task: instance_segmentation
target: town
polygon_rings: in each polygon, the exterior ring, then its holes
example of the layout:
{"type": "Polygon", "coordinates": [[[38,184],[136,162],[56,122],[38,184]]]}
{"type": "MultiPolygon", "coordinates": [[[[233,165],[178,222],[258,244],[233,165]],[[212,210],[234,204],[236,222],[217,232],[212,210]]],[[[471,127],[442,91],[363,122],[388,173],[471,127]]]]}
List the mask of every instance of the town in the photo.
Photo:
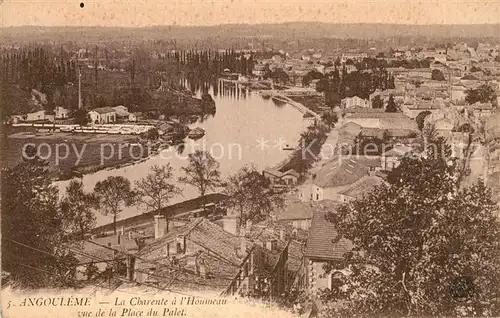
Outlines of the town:
{"type": "MultiPolygon", "coordinates": [[[[114,42],[2,45],[2,269],[2,288],[74,288],[92,291],[136,290],[147,293],[200,291],[222,297],[244,297],[274,303],[291,312],[308,317],[366,315],[477,315],[494,316],[500,314],[498,266],[500,193],[500,40],[493,38],[359,40],[273,41],[256,37],[236,47],[196,49],[173,41],[144,41],[126,44],[114,42]],[[81,155],[53,156],[40,152],[42,142],[58,150],[61,142],[87,145],[81,155]],[[242,144],[242,158],[218,158],[215,153],[215,143],[242,144]],[[131,151],[120,159],[103,152],[106,144],[131,151]],[[148,151],[136,157],[132,150],[148,144],[148,151]],[[169,160],[160,159],[167,150],[179,155],[169,160]],[[196,149],[197,142],[207,142],[210,149],[196,149]]],[[[218,301],[186,297],[188,302],[218,301]]]]}

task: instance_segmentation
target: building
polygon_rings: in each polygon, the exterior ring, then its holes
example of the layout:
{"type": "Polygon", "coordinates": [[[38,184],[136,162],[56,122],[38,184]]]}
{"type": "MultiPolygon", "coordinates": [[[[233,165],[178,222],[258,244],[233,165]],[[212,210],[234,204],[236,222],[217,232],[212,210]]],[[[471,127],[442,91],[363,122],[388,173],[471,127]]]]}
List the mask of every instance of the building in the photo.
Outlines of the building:
{"type": "Polygon", "coordinates": [[[97,108],[90,111],[89,110],[89,115],[91,119],[91,122],[95,124],[105,124],[112,123],[116,122],[116,112],[113,108],[109,107],[100,107],[102,108],[97,108]]]}
{"type": "Polygon", "coordinates": [[[58,106],[56,107],[55,108],[55,119],[65,119],[69,118],[69,110],[63,107],[58,106]]]}
{"type": "Polygon", "coordinates": [[[124,120],[128,121],[129,119],[130,114],[127,107],[123,106],[124,105],[114,106],[113,108],[116,114],[116,118],[122,120],[122,121],[124,120]]]}
{"type": "Polygon", "coordinates": [[[300,187],[299,198],[303,201],[315,201],[330,200],[340,202],[340,192],[347,189],[352,184],[364,176],[369,174],[370,168],[360,162],[359,158],[355,157],[351,158],[344,156],[339,156],[327,162],[322,166],[320,170],[314,173],[311,181],[306,183],[300,187]]]}
{"type": "Polygon", "coordinates": [[[372,175],[365,176],[355,182],[350,186],[346,189],[339,192],[339,202],[346,203],[360,198],[372,191],[375,187],[380,185],[384,183],[383,179],[379,176],[374,174],[372,175]]]}
{"type": "Polygon", "coordinates": [[[341,100],[341,106],[345,109],[353,108],[357,107],[364,108],[370,108],[371,104],[369,100],[366,100],[361,98],[357,96],[352,96],[354,97],[347,97],[341,100]]]}
{"type": "Polygon", "coordinates": [[[392,170],[396,168],[400,165],[402,158],[412,153],[412,148],[404,145],[398,144],[390,150],[383,153],[381,157],[382,165],[382,169],[388,171],[392,170]]]}
{"type": "Polygon", "coordinates": [[[336,271],[329,273],[325,273],[324,265],[333,262],[341,262],[345,253],[349,252],[353,247],[351,242],[338,236],[337,231],[333,223],[329,222],[326,218],[328,212],[324,210],[318,210],[314,212],[311,227],[305,248],[303,265],[298,275],[299,286],[311,296],[315,298],[322,289],[333,288],[332,284],[338,275],[345,275],[346,273],[342,271],[336,271]]]}
{"type": "Polygon", "coordinates": [[[341,61],[342,63],[346,63],[348,60],[357,61],[361,61],[369,56],[368,55],[367,53],[343,53],[341,57],[341,61]]]}
{"type": "Polygon", "coordinates": [[[283,224],[288,225],[293,229],[305,231],[309,231],[314,210],[321,208],[333,208],[338,206],[338,203],[330,200],[326,200],[314,202],[313,201],[307,202],[302,201],[294,195],[290,195],[286,200],[286,203],[284,207],[273,211],[271,215],[272,220],[276,221],[283,224]]]}
{"type": "Polygon", "coordinates": [[[477,102],[471,105],[471,106],[475,115],[480,118],[486,118],[490,116],[492,114],[493,108],[492,104],[489,102],[485,103],[477,102]]]}

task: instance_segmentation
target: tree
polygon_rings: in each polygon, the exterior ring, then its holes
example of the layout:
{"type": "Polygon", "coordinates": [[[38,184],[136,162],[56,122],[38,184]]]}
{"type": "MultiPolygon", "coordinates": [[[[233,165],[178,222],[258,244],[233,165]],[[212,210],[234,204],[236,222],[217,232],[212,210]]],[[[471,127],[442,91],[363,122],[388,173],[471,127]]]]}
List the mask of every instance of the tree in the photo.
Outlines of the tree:
{"type": "Polygon", "coordinates": [[[90,121],[90,117],[85,109],[77,109],[73,114],[75,124],[77,124],[83,126],[87,125],[91,120],[90,121]]]}
{"type": "Polygon", "coordinates": [[[416,116],[415,120],[420,131],[421,129],[421,132],[424,127],[425,119],[425,118],[432,113],[429,111],[423,111],[416,116]]]}
{"type": "Polygon", "coordinates": [[[392,94],[389,97],[389,98],[385,112],[398,112],[399,109],[398,108],[394,100],[394,98],[392,94]]]}
{"type": "Polygon", "coordinates": [[[131,188],[131,184],[129,180],[121,176],[111,176],[97,183],[94,188],[94,193],[97,199],[103,215],[113,215],[114,233],[115,235],[117,233],[116,225],[117,217],[125,206],[129,206],[135,203],[136,196],[135,195],[131,188]]]}
{"type": "Polygon", "coordinates": [[[490,102],[494,105],[496,105],[497,101],[497,95],[495,91],[491,86],[487,84],[482,85],[476,89],[471,89],[467,91],[467,95],[466,96],[465,101],[470,104],[473,104],[477,102],[485,103],[490,102]]]}
{"type": "Polygon", "coordinates": [[[491,191],[480,182],[468,188],[462,188],[457,180],[457,165],[450,157],[451,151],[440,137],[427,149],[427,156],[403,158],[401,164],[388,175],[388,184],[377,187],[364,197],[342,206],[335,212],[330,213],[327,218],[336,225],[338,236],[353,242],[353,251],[345,254],[342,262],[328,265],[328,270],[347,266],[351,272],[338,293],[325,292],[324,299],[331,301],[326,312],[331,316],[458,316],[498,316],[500,312],[500,244],[498,238],[500,233],[495,204],[491,199],[491,191]]]}
{"type": "Polygon", "coordinates": [[[225,206],[234,210],[240,215],[240,226],[245,227],[247,220],[255,220],[261,219],[270,213],[274,209],[278,207],[283,207],[284,203],[284,198],[282,193],[278,193],[273,190],[270,181],[264,176],[256,170],[255,166],[245,166],[236,173],[228,178],[228,182],[223,191],[223,193],[227,195],[228,199],[224,201],[225,206]]]}
{"type": "Polygon", "coordinates": [[[376,109],[380,109],[384,107],[384,103],[380,95],[376,95],[372,100],[372,108],[376,109]]]}
{"type": "Polygon", "coordinates": [[[193,153],[188,155],[188,164],[186,167],[182,167],[182,171],[184,172],[185,176],[179,178],[179,182],[191,185],[197,188],[200,194],[202,202],[202,207],[205,208],[205,196],[207,192],[215,189],[223,185],[219,168],[220,164],[206,151],[197,150],[193,153]]]}
{"type": "Polygon", "coordinates": [[[1,190],[2,216],[1,228],[2,234],[2,270],[10,272],[13,280],[23,287],[34,288],[65,286],[72,285],[74,281],[74,272],[75,258],[60,243],[68,241],[68,236],[65,232],[58,202],[58,190],[52,183],[47,162],[40,159],[34,155],[37,151],[33,148],[26,151],[27,156],[17,165],[12,168],[2,170],[1,190]],[[33,267],[40,269],[34,271],[33,267]]]}
{"type": "Polygon", "coordinates": [[[338,118],[337,113],[332,111],[327,111],[329,112],[324,112],[321,117],[324,122],[331,128],[333,126],[338,122],[338,118]]]}
{"type": "MultiPolygon", "coordinates": [[[[159,213],[162,208],[166,207],[171,198],[182,193],[181,189],[171,183],[173,175],[173,169],[169,164],[167,164],[162,166],[154,165],[150,168],[151,172],[146,176],[135,182],[135,184],[138,200],[142,204],[148,209],[159,213]]],[[[168,229],[168,218],[167,216],[167,231],[168,229]]]]}
{"type": "Polygon", "coordinates": [[[90,193],[86,193],[83,188],[83,183],[78,180],[72,180],[66,188],[66,193],[61,202],[61,209],[63,216],[63,224],[65,231],[75,234],[79,239],[84,239],[87,234],[89,234],[94,227],[96,222],[96,220],[93,209],[97,207],[97,201],[94,195],[90,193]]]}
{"type": "Polygon", "coordinates": [[[433,71],[432,69],[431,79],[433,80],[440,81],[444,81],[446,80],[444,75],[441,70],[435,69],[433,71]]]}

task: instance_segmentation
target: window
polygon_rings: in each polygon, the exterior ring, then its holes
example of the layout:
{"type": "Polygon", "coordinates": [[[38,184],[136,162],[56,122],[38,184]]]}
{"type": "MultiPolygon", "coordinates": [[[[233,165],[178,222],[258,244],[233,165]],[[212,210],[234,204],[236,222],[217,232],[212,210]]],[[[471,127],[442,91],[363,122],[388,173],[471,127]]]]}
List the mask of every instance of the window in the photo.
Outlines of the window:
{"type": "Polygon", "coordinates": [[[319,200],[319,194],[317,192],[316,196],[316,200],[319,200]]]}
{"type": "Polygon", "coordinates": [[[177,242],[176,245],[176,249],[178,254],[182,253],[183,252],[182,249],[182,244],[179,242],[177,242]]]}

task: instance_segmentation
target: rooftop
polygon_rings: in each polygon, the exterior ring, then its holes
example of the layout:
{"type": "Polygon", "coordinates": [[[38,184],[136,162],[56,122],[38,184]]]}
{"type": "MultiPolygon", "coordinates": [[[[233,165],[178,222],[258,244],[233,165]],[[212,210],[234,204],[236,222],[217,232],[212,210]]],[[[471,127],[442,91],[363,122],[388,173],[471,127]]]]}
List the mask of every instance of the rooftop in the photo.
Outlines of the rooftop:
{"type": "Polygon", "coordinates": [[[314,213],[310,230],[310,233],[306,244],[305,255],[310,258],[317,258],[329,260],[334,260],[341,259],[345,253],[352,249],[352,243],[349,241],[338,237],[337,231],[333,223],[330,222],[325,218],[328,212],[325,210],[321,211],[319,210],[314,213]]]}

